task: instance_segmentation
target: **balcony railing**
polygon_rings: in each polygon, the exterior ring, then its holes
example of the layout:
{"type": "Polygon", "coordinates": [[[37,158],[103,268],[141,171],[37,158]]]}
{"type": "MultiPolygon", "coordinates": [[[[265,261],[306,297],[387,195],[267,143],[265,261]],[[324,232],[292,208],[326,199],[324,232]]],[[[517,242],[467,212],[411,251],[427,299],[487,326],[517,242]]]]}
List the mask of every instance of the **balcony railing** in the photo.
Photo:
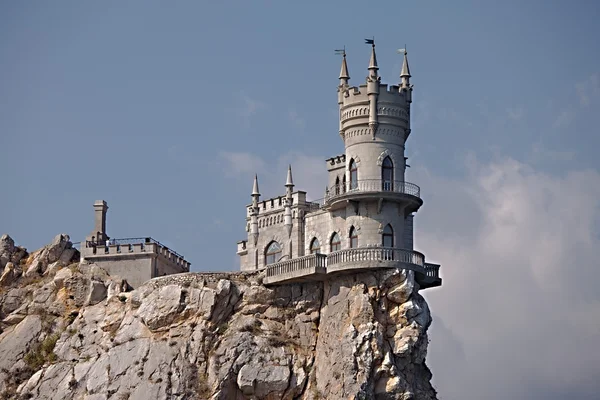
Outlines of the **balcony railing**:
{"type": "Polygon", "coordinates": [[[326,201],[342,196],[355,193],[384,192],[388,192],[404,194],[414,196],[420,198],[420,188],[415,184],[403,181],[386,181],[379,179],[364,179],[353,182],[340,183],[329,188],[325,200],[326,201]]]}
{"type": "Polygon", "coordinates": [[[425,263],[424,268],[425,266],[425,273],[427,277],[434,278],[439,278],[439,273],[440,265],[438,264],[425,263]]]}
{"type": "Polygon", "coordinates": [[[425,258],[423,254],[419,252],[405,249],[387,248],[354,248],[341,250],[331,253],[327,257],[327,264],[330,266],[340,264],[366,261],[395,261],[406,264],[411,264],[423,268],[425,264],[425,258]]]}
{"type": "Polygon", "coordinates": [[[299,276],[309,275],[315,273],[310,269],[318,268],[337,267],[333,270],[339,271],[344,269],[343,264],[353,264],[363,262],[370,262],[375,261],[401,263],[421,273],[425,272],[426,276],[437,278],[440,266],[436,264],[426,264],[424,254],[413,250],[393,248],[355,248],[353,249],[346,249],[334,252],[327,255],[323,254],[313,254],[289,260],[282,261],[272,264],[266,266],[266,273],[268,278],[273,278],[284,274],[295,273],[299,276]],[[300,273],[305,269],[307,273],[300,273]]]}
{"type": "Polygon", "coordinates": [[[267,266],[267,277],[277,276],[283,274],[290,273],[306,269],[319,268],[325,268],[327,264],[327,256],[323,254],[313,254],[289,260],[278,262],[267,266]]]}

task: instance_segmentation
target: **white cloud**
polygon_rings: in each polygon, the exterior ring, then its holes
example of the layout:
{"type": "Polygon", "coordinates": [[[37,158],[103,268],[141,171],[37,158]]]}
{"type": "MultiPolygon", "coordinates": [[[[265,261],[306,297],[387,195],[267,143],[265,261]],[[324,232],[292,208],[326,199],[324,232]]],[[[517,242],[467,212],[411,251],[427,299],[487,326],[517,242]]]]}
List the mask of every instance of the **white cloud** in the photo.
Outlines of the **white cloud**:
{"type": "Polygon", "coordinates": [[[238,100],[241,104],[238,108],[238,115],[244,119],[247,120],[260,112],[265,110],[268,108],[267,104],[255,98],[253,98],[242,92],[238,94],[238,100]]]}
{"type": "Polygon", "coordinates": [[[591,170],[571,171],[559,176],[545,174],[526,164],[507,158],[484,165],[470,159],[467,178],[453,181],[438,177],[419,167],[412,174],[425,193],[425,206],[415,219],[416,245],[433,261],[442,263],[443,287],[424,292],[436,319],[432,326],[428,362],[434,375],[434,383],[442,399],[534,399],[563,398],[592,399],[600,390],[600,323],[600,292],[596,289],[600,276],[600,266],[597,258],[600,239],[597,231],[600,218],[600,173],[591,170]]]}
{"type": "Polygon", "coordinates": [[[292,164],[292,168],[295,190],[305,190],[309,199],[323,198],[327,181],[327,171],[325,167],[325,157],[311,156],[298,152],[289,152],[281,155],[275,160],[267,162],[255,154],[246,152],[220,152],[221,157],[227,161],[227,166],[223,169],[228,177],[236,177],[250,182],[256,172],[258,175],[262,198],[273,197],[285,193],[284,185],[286,180],[288,165],[292,164]]]}
{"type": "Polygon", "coordinates": [[[243,177],[252,176],[256,173],[261,173],[265,170],[266,164],[261,158],[253,154],[245,152],[220,152],[219,156],[227,161],[226,168],[222,169],[226,175],[232,177],[245,176],[243,177]]]}
{"type": "Polygon", "coordinates": [[[597,73],[595,73],[585,80],[581,82],[576,83],[575,86],[576,93],[580,103],[582,106],[586,107],[590,105],[593,97],[597,96],[600,92],[600,88],[599,77],[597,73]]]}
{"type": "Polygon", "coordinates": [[[514,121],[518,121],[522,119],[524,116],[524,111],[523,107],[519,106],[521,107],[515,107],[507,108],[507,114],[510,119],[514,121]]]}
{"type": "Polygon", "coordinates": [[[301,130],[305,128],[305,121],[298,113],[296,109],[292,109],[288,110],[288,118],[292,124],[292,125],[301,130]]]}
{"type": "Polygon", "coordinates": [[[575,158],[575,152],[566,150],[556,150],[550,149],[538,142],[532,146],[532,152],[530,156],[530,163],[547,162],[561,162],[570,161],[575,158]]]}
{"type": "Polygon", "coordinates": [[[573,110],[569,109],[565,109],[561,111],[560,111],[554,121],[553,127],[557,128],[564,127],[569,125],[573,120],[575,116],[575,112],[573,110]]]}

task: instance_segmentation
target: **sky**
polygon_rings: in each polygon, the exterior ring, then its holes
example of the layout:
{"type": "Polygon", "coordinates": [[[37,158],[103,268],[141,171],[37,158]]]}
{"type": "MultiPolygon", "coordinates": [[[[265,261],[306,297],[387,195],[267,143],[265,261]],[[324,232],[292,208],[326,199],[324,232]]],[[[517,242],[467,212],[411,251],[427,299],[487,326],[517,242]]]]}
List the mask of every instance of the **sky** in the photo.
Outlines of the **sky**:
{"type": "Polygon", "coordinates": [[[402,60],[395,50],[407,46],[414,88],[407,180],[420,185],[424,204],[415,218],[415,246],[432,262],[442,263],[443,287],[423,291],[433,314],[428,360],[440,399],[576,399],[596,399],[600,390],[600,275],[600,164],[598,160],[600,113],[600,3],[593,1],[381,1],[368,3],[355,1],[184,1],[87,2],[0,2],[0,173],[2,185],[0,229],[31,251],[50,242],[57,233],[67,233],[75,243],[93,230],[93,201],[104,198],[109,204],[107,231],[114,238],[152,236],[187,257],[194,271],[237,270],[236,242],[245,238],[245,205],[250,202],[253,173],[257,173],[264,198],[284,193],[287,164],[291,162],[297,187],[314,199],[322,197],[326,183],[325,159],[344,152],[338,132],[336,91],[341,60],[333,51],[346,45],[351,85],[365,83],[370,50],[363,40],[374,36],[383,83],[397,84],[402,60]]]}

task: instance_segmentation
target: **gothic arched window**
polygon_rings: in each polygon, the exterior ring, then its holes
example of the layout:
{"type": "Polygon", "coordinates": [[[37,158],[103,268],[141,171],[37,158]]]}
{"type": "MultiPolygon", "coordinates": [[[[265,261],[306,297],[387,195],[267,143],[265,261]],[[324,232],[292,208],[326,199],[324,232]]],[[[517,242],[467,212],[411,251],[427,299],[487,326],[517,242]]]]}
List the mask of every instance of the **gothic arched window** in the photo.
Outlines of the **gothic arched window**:
{"type": "Polygon", "coordinates": [[[317,238],[316,237],[312,239],[310,246],[310,254],[315,254],[320,253],[320,244],[317,238]]]}
{"type": "Polygon", "coordinates": [[[334,233],[331,238],[330,243],[330,251],[332,252],[336,251],[341,250],[341,241],[339,235],[336,233],[334,233]]]}
{"type": "Polygon", "coordinates": [[[351,158],[349,166],[350,176],[350,189],[356,189],[358,184],[357,185],[358,180],[357,177],[357,165],[353,158],[352,160],[351,158]]]}
{"type": "Polygon", "coordinates": [[[277,262],[281,257],[282,250],[280,245],[277,241],[272,241],[267,247],[266,251],[265,252],[265,265],[271,264],[277,262]]]}
{"type": "Polygon", "coordinates": [[[355,228],[352,226],[350,229],[349,237],[350,241],[350,248],[357,248],[358,246],[358,236],[355,228]]]}
{"type": "Polygon", "coordinates": [[[336,177],[335,186],[335,194],[338,195],[340,194],[340,181],[339,177],[340,176],[336,177]]]}
{"type": "Polygon", "coordinates": [[[342,193],[345,193],[347,189],[346,179],[346,175],[344,174],[342,181],[342,193]]]}
{"type": "Polygon", "coordinates": [[[393,230],[390,224],[386,225],[383,231],[382,238],[382,243],[383,247],[393,248],[394,246],[393,230]]]}
{"type": "Polygon", "coordinates": [[[383,160],[382,167],[382,187],[384,191],[392,191],[393,189],[394,174],[393,171],[393,163],[390,157],[388,156],[383,160]]]}

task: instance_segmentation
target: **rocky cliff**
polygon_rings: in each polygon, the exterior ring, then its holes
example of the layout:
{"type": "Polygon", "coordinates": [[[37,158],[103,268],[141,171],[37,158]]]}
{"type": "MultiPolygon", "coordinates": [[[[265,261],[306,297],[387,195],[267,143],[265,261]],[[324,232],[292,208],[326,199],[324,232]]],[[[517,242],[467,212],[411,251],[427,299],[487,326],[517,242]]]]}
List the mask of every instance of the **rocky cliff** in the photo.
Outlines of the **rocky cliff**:
{"type": "Polygon", "coordinates": [[[79,256],[65,235],[60,235],[49,245],[31,254],[18,247],[6,234],[0,240],[0,398],[73,399],[371,399],[436,399],[436,393],[430,384],[431,374],[425,363],[428,340],[426,333],[431,321],[427,304],[419,294],[411,271],[387,270],[333,277],[329,282],[314,282],[268,287],[262,286],[263,273],[191,273],[155,279],[132,291],[124,280],[111,276],[93,264],[79,263],[79,256]]]}

